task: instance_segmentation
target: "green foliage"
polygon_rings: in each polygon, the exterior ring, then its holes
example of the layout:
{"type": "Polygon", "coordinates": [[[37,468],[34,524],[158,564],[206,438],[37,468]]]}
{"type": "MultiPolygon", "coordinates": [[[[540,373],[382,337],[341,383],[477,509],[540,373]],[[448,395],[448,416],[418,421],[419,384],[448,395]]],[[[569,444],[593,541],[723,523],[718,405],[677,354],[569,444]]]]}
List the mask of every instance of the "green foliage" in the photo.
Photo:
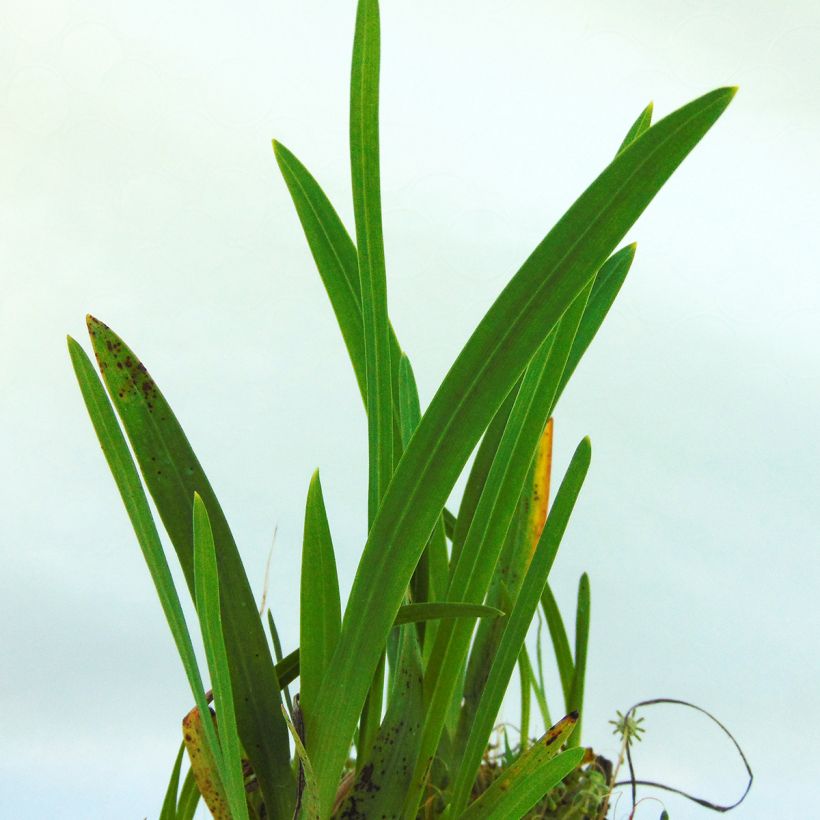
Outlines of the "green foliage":
{"type": "Polygon", "coordinates": [[[185,741],[192,764],[180,791],[183,751],[176,759],[162,808],[161,820],[191,818],[202,791],[214,816],[270,818],[390,817],[498,818],[592,814],[607,798],[609,782],[580,747],[590,621],[590,579],[584,573],[578,589],[574,651],[547,579],[591,461],[589,440],[580,442],[547,516],[551,459],[538,449],[552,436],[551,418],[561,395],[613,304],[633,262],[636,246],[617,247],[656,193],[728,106],[735,89],[722,88],[698,98],[653,125],[651,104],[634,120],[615,157],[529,255],[466,342],[426,409],[422,409],[409,356],[403,351],[389,320],[379,174],[379,96],[380,20],[377,0],[360,0],[355,27],[350,96],[350,141],[355,243],[315,178],[290,150],[274,141],[275,156],[338,322],[368,416],[368,533],[349,598],[342,610],[332,536],[317,470],[311,480],[306,503],[301,580],[300,647],[283,656],[272,616],[268,614],[275,664],[231,530],[202,467],[163,394],[133,351],[107,325],[88,317],[91,342],[108,395],[81,346],[69,339],[71,359],[91,418],[147,563],[191,687],[195,707],[185,719],[197,742],[185,741]],[[551,638],[567,717],[531,745],[531,692],[545,725],[549,722],[540,643],[534,668],[524,644],[540,602],[551,638]],[[151,495],[178,559],[195,606],[214,696],[216,720],[212,720],[187,626],[145,492],[151,495]],[[522,696],[521,742],[491,758],[493,727],[517,664],[522,696]],[[457,517],[443,506],[475,450],[457,517]],[[282,709],[280,691],[299,677],[300,697],[282,709]],[[390,659],[389,686],[384,685],[385,657],[390,659]]]}

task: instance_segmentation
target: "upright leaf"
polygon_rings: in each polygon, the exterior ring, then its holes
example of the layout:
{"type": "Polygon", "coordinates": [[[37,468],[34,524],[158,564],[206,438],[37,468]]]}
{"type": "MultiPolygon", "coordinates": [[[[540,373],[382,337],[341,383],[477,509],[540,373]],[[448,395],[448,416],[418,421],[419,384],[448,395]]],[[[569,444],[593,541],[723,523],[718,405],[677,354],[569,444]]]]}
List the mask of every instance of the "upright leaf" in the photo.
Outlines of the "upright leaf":
{"type": "Polygon", "coordinates": [[[576,641],[573,680],[569,701],[572,708],[579,713],[579,722],[570,738],[569,744],[575,746],[580,745],[581,735],[581,724],[583,717],[583,705],[590,621],[590,587],[588,575],[584,572],[579,583],[576,616],[576,641]]]}
{"type": "Polygon", "coordinates": [[[249,583],[235,542],[219,502],[175,415],[150,374],[132,350],[108,327],[89,315],[88,326],[94,352],[110,396],[128,436],[148,488],[178,556],[190,588],[193,594],[193,537],[191,525],[194,493],[198,491],[209,511],[216,545],[221,583],[222,614],[240,737],[253,767],[272,818],[290,818],[293,808],[293,787],[287,731],[279,711],[279,688],[272,659],[249,583]]]}
{"type": "MultiPolygon", "coordinates": [[[[539,439],[529,477],[522,493],[513,523],[510,527],[488,590],[487,603],[509,610],[517,595],[542,531],[546,519],[551,471],[553,422],[549,419],[539,439]]],[[[460,721],[460,727],[454,742],[455,751],[460,754],[466,739],[465,732],[471,724],[505,627],[501,622],[484,622],[479,625],[469,656],[460,721]]]]}
{"type": "Polygon", "coordinates": [[[584,481],[590,463],[591,451],[589,440],[585,438],[577,447],[557,494],[521,590],[509,615],[478,707],[475,711],[464,753],[453,787],[451,798],[454,814],[465,805],[490,734],[535,612],[559,546],[584,481]]]}
{"type": "MultiPolygon", "coordinates": [[[[305,516],[301,579],[300,620],[300,702],[303,713],[318,721],[321,717],[314,714],[315,698],[336,646],[341,626],[341,605],[335,557],[318,470],[313,475],[309,487],[305,516]]],[[[306,737],[306,745],[310,749],[310,736],[306,737]]]]}
{"type": "Polygon", "coordinates": [[[313,762],[319,784],[323,812],[330,809],[347,749],[390,628],[427,539],[466,460],[502,402],[551,329],[590,280],[660,188],[730,103],[736,89],[712,91],[661,120],[615,158],[546,236],[486,314],[436,393],[400,463],[371,527],[349,599],[333,663],[335,674],[324,679],[317,702],[319,711],[331,715],[316,738],[318,746],[313,762]]]}
{"type": "Polygon", "coordinates": [[[193,770],[189,769],[180,792],[179,800],[177,806],[176,820],[193,820],[193,818],[201,796],[194,777],[193,770]]]}
{"type": "MultiPolygon", "coordinates": [[[[453,574],[448,596],[453,600],[483,601],[490,585],[502,545],[507,537],[529,475],[535,448],[550,414],[557,386],[590,290],[589,284],[567,310],[553,333],[547,338],[527,369],[453,574]]],[[[420,755],[415,767],[413,791],[408,796],[408,801],[419,798],[444,725],[448,705],[456,694],[457,673],[467,655],[472,630],[464,623],[454,622],[441,625],[425,676],[425,692],[428,704],[420,755]]],[[[454,752],[459,757],[461,735],[457,734],[454,752]]],[[[511,602],[515,601],[514,594],[508,592],[511,602]]],[[[411,802],[406,809],[411,814],[411,802]]]]}
{"type": "MultiPolygon", "coordinates": [[[[190,636],[179,599],[144,490],[123,434],[101,383],[86,353],[76,341],[69,336],[68,347],[72,363],[87,410],[135,533],[150,573],[179,655],[198,710],[204,714],[209,712],[202,680],[190,636]]],[[[211,722],[204,722],[202,748],[216,759],[220,754],[216,733],[211,722]]],[[[215,786],[221,788],[217,774],[215,786]]]]}
{"type": "Polygon", "coordinates": [[[644,133],[650,127],[653,110],[653,104],[651,101],[644,110],[639,115],[633,123],[620,146],[617,153],[621,152],[644,133]]]}
{"type": "MultiPolygon", "coordinates": [[[[349,355],[362,399],[367,407],[367,384],[364,333],[357,249],[333,206],[313,176],[292,152],[275,140],[273,146],[277,162],[293,201],[310,249],[333,309],[349,355]]],[[[389,337],[394,424],[394,459],[401,451],[398,412],[398,371],[401,349],[392,326],[389,326],[389,337]]]]}
{"type": "MultiPolygon", "coordinates": [[[[442,601],[446,595],[449,573],[445,528],[443,517],[436,525],[424,550],[411,580],[412,598],[414,602],[435,601],[442,601]]],[[[407,356],[403,354],[399,366],[399,395],[402,447],[407,446],[421,419],[420,403],[416,383],[411,364],[407,356]]],[[[435,637],[436,627],[433,623],[429,629],[421,628],[419,632],[424,647],[428,647],[435,637]]]]}
{"type": "Polygon", "coordinates": [[[351,72],[350,117],[350,151],[365,351],[370,478],[368,502],[370,523],[374,517],[391,477],[393,468],[392,427],[393,419],[387,293],[382,227],[379,154],[379,96],[380,28],[378,0],[360,0],[358,5],[351,72]]]}
{"type": "Polygon", "coordinates": [[[213,694],[219,722],[219,739],[222,755],[220,772],[233,820],[247,820],[248,814],[241,757],[241,747],[237,731],[234,702],[223,629],[220,600],[220,587],[214,539],[206,507],[198,493],[194,495],[193,525],[195,584],[197,613],[199,617],[206,657],[211,675],[213,694]]]}
{"type": "Polygon", "coordinates": [[[571,691],[574,674],[574,664],[564,623],[556,601],[548,582],[542,594],[541,603],[548,626],[554,650],[565,703],[567,710],[572,711],[568,708],[571,700],[571,691]]]}
{"type": "Polygon", "coordinates": [[[596,277],[585,311],[578,329],[556,397],[556,404],[607,315],[625,280],[634,258],[634,246],[629,246],[616,253],[604,264],[596,277]]]}
{"type": "Polygon", "coordinates": [[[179,751],[175,761],[161,810],[159,820],[176,820],[177,814],[177,801],[182,760],[185,752],[185,745],[181,742],[179,751]]]}
{"type": "MultiPolygon", "coordinates": [[[[379,152],[379,98],[380,26],[378,0],[359,0],[354,39],[350,92],[350,153],[363,323],[366,368],[369,468],[368,495],[368,527],[372,524],[393,472],[393,417],[386,278],[382,228],[379,152]]],[[[384,659],[383,654],[374,674],[360,723],[358,752],[360,757],[368,754],[381,719],[384,659]]]]}
{"type": "Polygon", "coordinates": [[[460,556],[461,549],[469,531],[477,507],[510,415],[521,384],[511,390],[498,410],[483,435],[467,479],[454,528],[452,539],[453,543],[450,573],[451,577],[460,556]]]}
{"type": "Polygon", "coordinates": [[[353,785],[345,801],[336,816],[342,818],[399,818],[412,774],[411,761],[418,746],[423,715],[423,679],[422,660],[415,629],[411,626],[399,627],[399,638],[397,670],[388,701],[386,713],[370,751],[360,767],[353,785]]]}

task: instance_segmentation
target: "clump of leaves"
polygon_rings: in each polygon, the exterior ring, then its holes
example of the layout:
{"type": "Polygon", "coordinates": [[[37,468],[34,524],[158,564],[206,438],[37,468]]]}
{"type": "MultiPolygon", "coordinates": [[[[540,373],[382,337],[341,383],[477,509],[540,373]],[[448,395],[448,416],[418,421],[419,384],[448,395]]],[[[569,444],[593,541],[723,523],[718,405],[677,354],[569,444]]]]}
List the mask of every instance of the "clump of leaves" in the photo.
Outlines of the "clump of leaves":
{"type": "Polygon", "coordinates": [[[287,147],[273,143],[276,157],[347,347],[367,414],[369,464],[368,533],[350,596],[342,609],[331,532],[318,471],[308,487],[301,578],[300,648],[283,657],[274,628],[272,653],[233,535],[208,479],[168,402],[136,354],[107,325],[89,316],[88,327],[102,382],[80,344],[69,338],[70,355],[91,418],[148,565],[191,687],[195,709],[185,720],[185,745],[193,768],[179,789],[183,752],[176,759],[161,818],[191,818],[200,792],[218,818],[364,818],[434,816],[473,818],[520,818],[543,805],[556,816],[571,816],[566,794],[596,794],[581,739],[590,599],[589,579],[580,579],[573,650],[547,579],[591,461],[590,441],[580,441],[547,513],[551,467],[552,417],[564,388],[608,312],[634,260],[635,245],[617,246],[654,196],[727,107],[736,90],[720,87],[651,125],[651,105],[633,123],[614,158],[530,254],[473,332],[426,409],[421,410],[411,363],[389,321],[380,195],[378,115],[380,28],[377,0],[359,0],[351,76],[350,144],[356,241],[315,179],[287,147]],[[538,741],[529,741],[530,696],[533,692],[545,726],[551,725],[539,656],[536,675],[523,643],[540,603],[546,616],[561,681],[563,718],[538,741]],[[147,500],[147,489],[173,545],[198,614],[213,699],[213,718],[192,639],[147,500]],[[501,702],[517,666],[522,687],[522,742],[502,761],[491,761],[486,754],[501,702]],[[477,447],[457,514],[444,509],[451,490],[477,447]],[[299,698],[283,713],[281,691],[299,676],[299,698]]]}

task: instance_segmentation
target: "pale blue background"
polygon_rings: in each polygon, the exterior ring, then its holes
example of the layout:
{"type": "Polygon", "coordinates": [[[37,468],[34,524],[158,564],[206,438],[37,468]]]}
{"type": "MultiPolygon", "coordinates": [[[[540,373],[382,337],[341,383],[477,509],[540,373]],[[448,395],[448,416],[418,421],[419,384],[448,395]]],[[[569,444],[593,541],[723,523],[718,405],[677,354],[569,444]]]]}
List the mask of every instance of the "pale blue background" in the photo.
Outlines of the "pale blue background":
{"type": "MultiPolygon", "coordinates": [[[[558,470],[584,433],[594,441],[592,471],[552,576],[562,605],[570,607],[581,570],[592,575],[593,617],[585,729],[597,749],[616,752],[606,720],[638,699],[663,695],[688,698],[712,710],[734,730],[756,769],[757,785],[736,818],[807,817],[816,812],[818,709],[818,514],[820,293],[817,282],[820,109],[820,6],[808,0],[787,2],[395,2],[383,1],[383,188],[392,317],[427,400],[474,325],[535,243],[610,158],[632,119],[651,98],[661,115],[716,85],[741,84],[735,103],[628,235],[639,242],[638,257],[618,304],[563,400],[556,421],[558,470]]],[[[0,22],[0,304],[2,512],[0,590],[0,813],[3,818],[137,818],[156,815],[190,697],[142,560],[82,407],[65,352],[64,333],[82,337],[87,310],[116,328],[144,357],[183,422],[226,508],[258,592],[274,527],[279,528],[269,597],[289,650],[295,645],[301,516],[309,475],[320,465],[346,591],[364,535],[366,448],[362,409],[337,329],[270,151],[270,137],[281,138],[312,168],[350,225],[345,114],[354,2],[113,2],[109,0],[10,1],[0,22]]],[[[641,772],[729,802],[742,786],[742,772],[726,741],[704,722],[650,713],[641,772]]],[[[669,797],[672,818],[707,817],[709,813],[669,797]]],[[[660,805],[648,802],[636,816],[657,819],[660,805]]],[[[517,721],[514,695],[504,716],[517,721]]]]}

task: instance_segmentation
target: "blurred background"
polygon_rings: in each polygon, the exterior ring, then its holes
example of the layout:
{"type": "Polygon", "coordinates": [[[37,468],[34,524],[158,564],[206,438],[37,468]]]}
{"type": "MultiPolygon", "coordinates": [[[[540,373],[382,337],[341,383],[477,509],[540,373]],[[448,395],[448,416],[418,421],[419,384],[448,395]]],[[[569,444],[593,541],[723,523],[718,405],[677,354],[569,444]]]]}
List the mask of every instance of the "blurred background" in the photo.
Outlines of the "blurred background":
{"type": "MultiPolygon", "coordinates": [[[[592,583],[592,624],[584,740],[606,755],[618,753],[608,720],[640,699],[667,695],[692,700],[724,720],[747,752],[758,779],[737,818],[811,817],[815,803],[818,671],[820,315],[818,201],[820,182],[820,6],[807,0],[616,2],[383,0],[382,97],[383,199],[391,315],[426,402],[484,311],[545,232],[611,158],[631,122],[651,99],[658,117],[719,84],[740,84],[739,96],[626,238],[639,241],[636,261],[615,308],[563,398],[556,416],[556,479],[583,434],[593,439],[593,465],[551,579],[570,623],[578,577],[587,569],[592,583]]],[[[344,591],[349,589],[366,532],[366,429],[349,361],[270,148],[273,136],[287,144],[314,172],[352,229],[347,144],[348,76],[355,2],[112,2],[108,0],[10,0],[0,23],[1,491],[0,570],[0,816],[11,818],[156,818],[191,697],[145,566],[85,413],[65,350],[66,332],[85,342],[83,316],[90,311],[117,330],[140,353],[178,414],[227,512],[258,595],[275,528],[269,599],[287,651],[296,646],[299,563],[304,499],[311,471],[320,466],[344,591]]],[[[639,774],[730,803],[742,792],[745,774],[728,740],[703,718],[672,708],[646,712],[647,738],[635,752],[639,774]]],[[[711,816],[705,809],[659,794],[674,819],[711,816]]],[[[635,817],[658,818],[661,804],[647,801],[635,817]]],[[[554,713],[560,708],[557,676],[547,680],[554,713]]],[[[516,694],[511,692],[503,719],[517,721],[516,694]]],[[[614,816],[629,815],[625,797],[614,816]]]]}

